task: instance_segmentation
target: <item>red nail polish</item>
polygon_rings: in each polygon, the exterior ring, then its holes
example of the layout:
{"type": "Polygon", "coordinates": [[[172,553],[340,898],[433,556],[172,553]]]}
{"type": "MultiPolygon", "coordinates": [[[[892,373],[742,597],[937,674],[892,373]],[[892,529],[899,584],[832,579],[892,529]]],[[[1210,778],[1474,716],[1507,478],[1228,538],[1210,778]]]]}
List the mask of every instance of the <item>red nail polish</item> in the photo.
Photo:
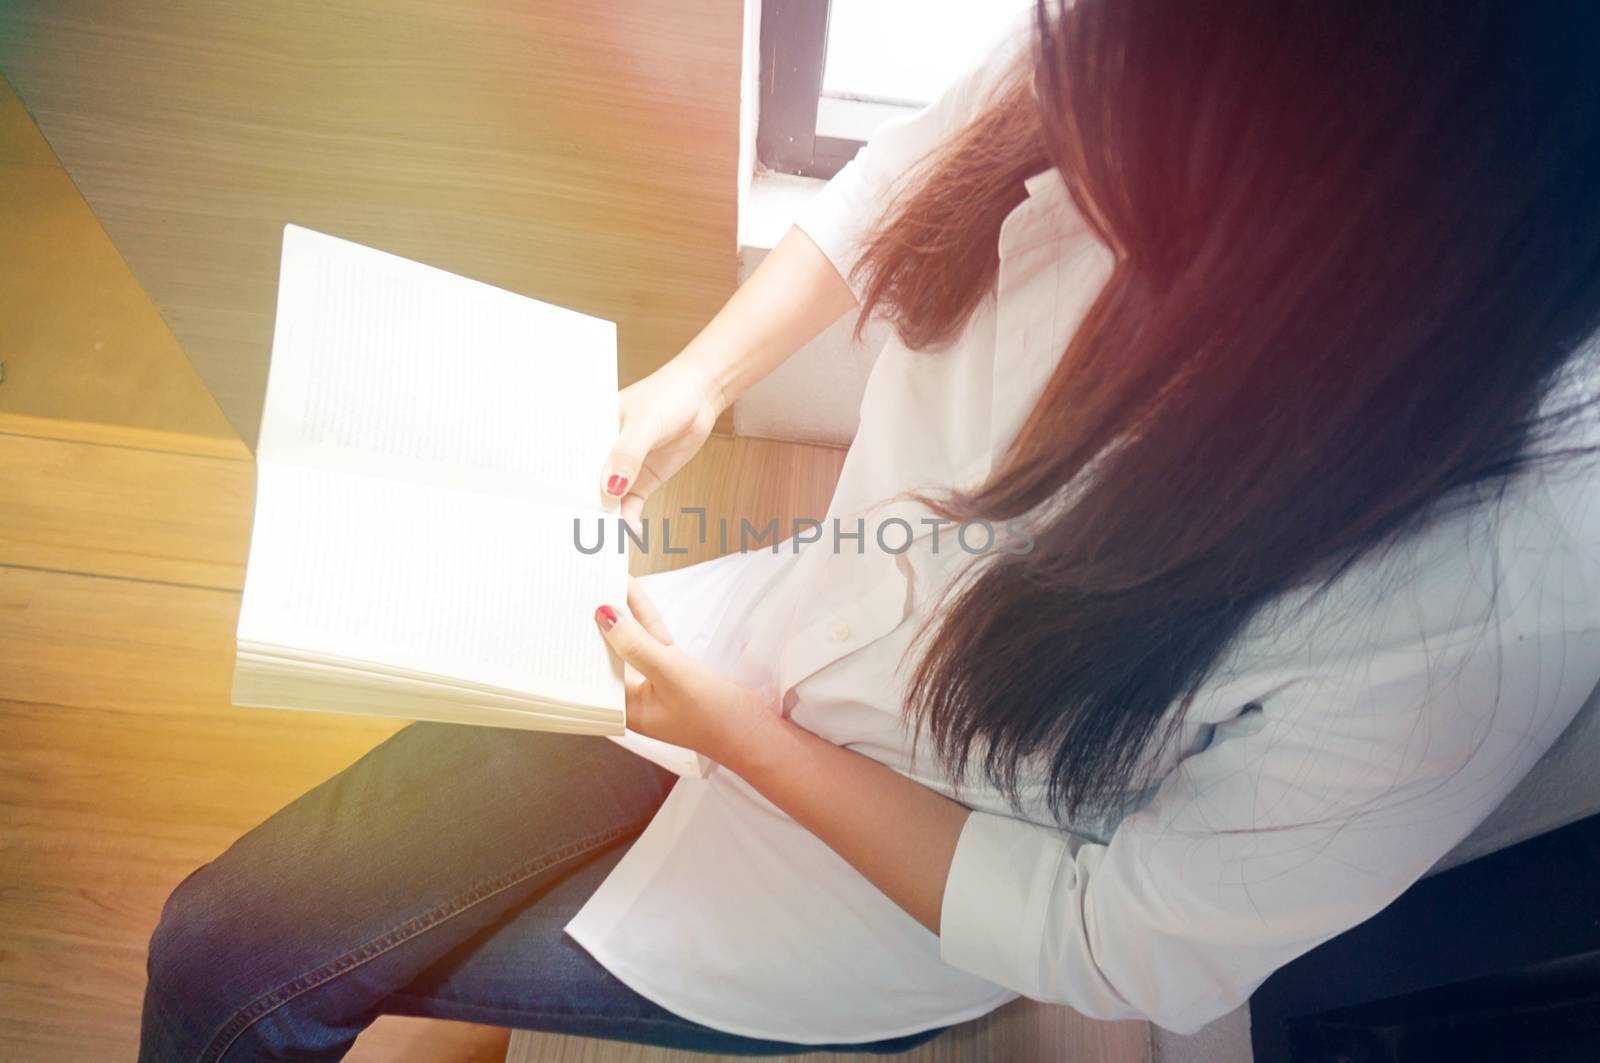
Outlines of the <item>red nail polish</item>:
{"type": "Polygon", "coordinates": [[[620,475],[613,474],[607,481],[606,489],[608,493],[614,497],[622,497],[626,492],[629,482],[628,478],[620,475]]]}
{"type": "Polygon", "coordinates": [[[596,618],[603,630],[608,631],[615,625],[619,618],[618,612],[609,605],[601,605],[596,611],[596,618]]]}

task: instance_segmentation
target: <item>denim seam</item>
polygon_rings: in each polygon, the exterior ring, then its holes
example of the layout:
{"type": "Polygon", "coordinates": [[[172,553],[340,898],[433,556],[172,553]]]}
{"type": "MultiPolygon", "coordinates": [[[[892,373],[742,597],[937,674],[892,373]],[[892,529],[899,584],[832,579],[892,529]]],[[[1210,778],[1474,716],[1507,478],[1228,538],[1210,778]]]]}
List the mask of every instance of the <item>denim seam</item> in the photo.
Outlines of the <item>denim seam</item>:
{"type": "Polygon", "coordinates": [[[196,1063],[219,1063],[244,1032],[267,1015],[296,998],[388,952],[432,928],[558,863],[636,831],[638,825],[630,823],[607,828],[526,862],[512,871],[480,883],[450,901],[405,922],[313,971],[302,975],[268,992],[236,1013],[208,1043],[196,1063]]]}

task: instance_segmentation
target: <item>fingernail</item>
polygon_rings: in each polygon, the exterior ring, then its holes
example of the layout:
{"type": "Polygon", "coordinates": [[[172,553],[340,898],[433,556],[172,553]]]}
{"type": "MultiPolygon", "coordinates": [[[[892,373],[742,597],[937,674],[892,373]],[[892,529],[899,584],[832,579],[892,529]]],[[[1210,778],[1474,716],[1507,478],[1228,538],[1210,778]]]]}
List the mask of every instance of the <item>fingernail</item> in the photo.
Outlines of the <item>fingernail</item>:
{"type": "Polygon", "coordinates": [[[622,497],[625,493],[629,484],[628,478],[620,475],[613,474],[609,478],[606,485],[607,493],[614,497],[622,497]]]}
{"type": "Polygon", "coordinates": [[[603,631],[608,631],[615,625],[619,618],[618,613],[610,605],[601,605],[596,611],[596,619],[603,631]]]}

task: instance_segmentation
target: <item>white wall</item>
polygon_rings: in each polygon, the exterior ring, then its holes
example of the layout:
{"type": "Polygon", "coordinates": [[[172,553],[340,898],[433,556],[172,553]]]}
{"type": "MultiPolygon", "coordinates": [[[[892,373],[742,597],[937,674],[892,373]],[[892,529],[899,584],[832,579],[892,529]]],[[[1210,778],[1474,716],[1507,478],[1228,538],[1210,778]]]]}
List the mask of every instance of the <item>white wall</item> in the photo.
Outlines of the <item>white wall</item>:
{"type": "MultiPolygon", "coordinates": [[[[846,316],[734,403],[734,429],[737,434],[815,443],[847,445],[856,431],[860,401],[872,362],[887,333],[882,326],[872,326],[861,344],[853,340],[854,317],[846,316]]],[[[764,173],[756,176],[740,218],[739,281],[743,282],[788,229],[806,202],[821,187],[822,181],[764,173]]]]}

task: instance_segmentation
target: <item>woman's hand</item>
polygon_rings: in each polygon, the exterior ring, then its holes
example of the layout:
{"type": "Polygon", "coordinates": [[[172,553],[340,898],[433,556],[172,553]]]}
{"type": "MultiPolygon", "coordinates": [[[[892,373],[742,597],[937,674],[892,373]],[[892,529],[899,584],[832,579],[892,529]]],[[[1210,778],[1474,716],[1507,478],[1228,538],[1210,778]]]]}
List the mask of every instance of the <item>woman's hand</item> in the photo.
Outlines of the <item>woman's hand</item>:
{"type": "Polygon", "coordinates": [[[607,495],[621,500],[621,516],[637,531],[643,506],[650,494],[688,462],[704,444],[724,406],[719,392],[708,376],[678,359],[619,392],[619,433],[602,474],[602,489],[607,495]]]}
{"type": "Polygon", "coordinates": [[[761,734],[780,717],[756,692],[721,676],[674,645],[660,615],[635,580],[629,586],[626,611],[609,604],[598,607],[594,618],[611,647],[625,663],[627,728],[662,741],[692,749],[728,766],[736,765],[739,753],[754,748],[761,734]]]}
{"type": "Polygon", "coordinates": [[[916,919],[937,935],[945,883],[969,811],[959,804],[858,753],[830,743],[783,718],[756,693],[720,676],[673,645],[657,611],[634,583],[628,592],[628,612],[606,604],[596,612],[596,622],[627,667],[627,722],[630,729],[702,753],[732,771],[838,853],[916,919]]]}
{"type": "Polygon", "coordinates": [[[651,493],[687,463],[705,441],[718,417],[733,400],[856,304],[853,293],[827,257],[798,228],[791,228],[725,305],[672,361],[619,394],[619,435],[600,477],[602,492],[621,501],[621,516],[638,531],[641,510],[651,493]]]}

